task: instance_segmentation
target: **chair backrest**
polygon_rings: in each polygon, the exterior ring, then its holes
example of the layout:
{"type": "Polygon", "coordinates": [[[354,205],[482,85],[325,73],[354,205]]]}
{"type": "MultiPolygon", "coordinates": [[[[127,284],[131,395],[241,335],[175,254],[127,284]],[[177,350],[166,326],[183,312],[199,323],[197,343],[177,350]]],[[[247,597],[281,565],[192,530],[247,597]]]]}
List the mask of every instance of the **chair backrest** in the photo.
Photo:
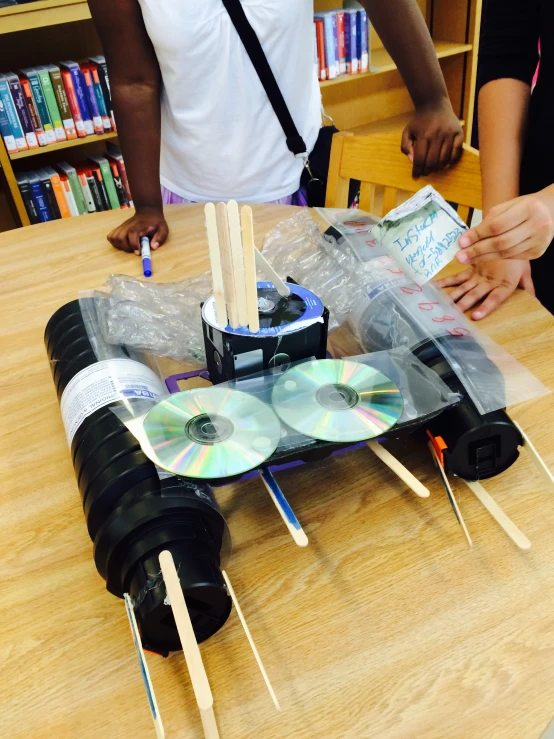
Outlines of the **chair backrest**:
{"type": "Polygon", "coordinates": [[[482,194],[479,155],[477,151],[466,146],[459,162],[454,166],[442,172],[415,181],[412,177],[412,165],[406,156],[400,151],[401,135],[397,132],[360,136],[339,132],[333,138],[327,188],[326,207],[348,208],[349,181],[353,179],[361,181],[360,209],[382,217],[396,206],[398,190],[413,194],[427,184],[433,185],[446,200],[459,206],[459,215],[467,222],[471,210],[482,208],[482,194]],[[384,192],[381,213],[376,212],[375,191],[378,186],[384,186],[384,192]]]}

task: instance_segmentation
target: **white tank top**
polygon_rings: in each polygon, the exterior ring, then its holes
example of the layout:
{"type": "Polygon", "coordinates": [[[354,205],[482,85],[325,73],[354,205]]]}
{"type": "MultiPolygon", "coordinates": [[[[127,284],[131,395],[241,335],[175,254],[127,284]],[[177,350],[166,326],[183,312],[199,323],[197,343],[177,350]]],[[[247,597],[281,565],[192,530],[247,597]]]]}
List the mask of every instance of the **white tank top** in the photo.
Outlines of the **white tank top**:
{"type": "MultiPolygon", "coordinates": [[[[249,58],[221,0],[139,0],[146,28],[157,55],[163,82],[161,113],[161,183],[172,192],[192,201],[228,200],[266,202],[292,195],[298,188],[303,165],[287,148],[284,134],[249,58]]],[[[297,127],[309,150],[313,149],[321,123],[321,98],[314,63],[313,0],[241,0],[244,10],[260,41],[297,127]]]]}

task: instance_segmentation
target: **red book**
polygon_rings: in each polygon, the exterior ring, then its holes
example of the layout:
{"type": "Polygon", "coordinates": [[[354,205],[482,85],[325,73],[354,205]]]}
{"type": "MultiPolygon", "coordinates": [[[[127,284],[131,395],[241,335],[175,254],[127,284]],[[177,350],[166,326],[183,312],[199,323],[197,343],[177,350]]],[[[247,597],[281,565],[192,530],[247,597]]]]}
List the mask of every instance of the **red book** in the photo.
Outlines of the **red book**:
{"type": "Polygon", "coordinates": [[[68,100],[69,105],[74,122],[78,137],[86,137],[86,132],[84,122],[81,113],[71,74],[68,70],[62,69],[61,74],[68,100]]]}
{"type": "Polygon", "coordinates": [[[317,49],[319,68],[319,78],[322,82],[328,78],[328,69],[326,64],[325,47],[325,43],[324,22],[320,19],[316,19],[315,23],[316,25],[317,49]]]}
{"type": "Polygon", "coordinates": [[[24,96],[26,100],[31,120],[40,146],[44,146],[47,144],[46,135],[43,127],[33,98],[29,81],[21,76],[20,81],[24,96]]]}
{"type": "Polygon", "coordinates": [[[345,33],[345,25],[344,12],[340,11],[336,15],[337,23],[338,47],[339,74],[346,74],[346,56],[345,33]]]}
{"type": "Polygon", "coordinates": [[[126,197],[130,208],[134,207],[124,161],[122,155],[108,154],[107,158],[109,162],[114,162],[118,168],[122,183],[125,191],[126,197]]]}

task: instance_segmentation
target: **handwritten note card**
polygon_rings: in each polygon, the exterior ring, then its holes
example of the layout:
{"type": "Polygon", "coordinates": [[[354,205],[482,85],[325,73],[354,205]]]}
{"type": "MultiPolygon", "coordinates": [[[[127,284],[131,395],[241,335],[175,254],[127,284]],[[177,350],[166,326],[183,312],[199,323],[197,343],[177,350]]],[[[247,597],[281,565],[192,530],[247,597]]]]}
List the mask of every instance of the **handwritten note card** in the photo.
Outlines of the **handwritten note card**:
{"type": "Polygon", "coordinates": [[[416,283],[422,285],[433,277],[452,260],[459,249],[458,239],[468,228],[454,210],[432,186],[426,186],[410,199],[383,218],[373,232],[379,239],[384,247],[408,276],[416,283]]]}

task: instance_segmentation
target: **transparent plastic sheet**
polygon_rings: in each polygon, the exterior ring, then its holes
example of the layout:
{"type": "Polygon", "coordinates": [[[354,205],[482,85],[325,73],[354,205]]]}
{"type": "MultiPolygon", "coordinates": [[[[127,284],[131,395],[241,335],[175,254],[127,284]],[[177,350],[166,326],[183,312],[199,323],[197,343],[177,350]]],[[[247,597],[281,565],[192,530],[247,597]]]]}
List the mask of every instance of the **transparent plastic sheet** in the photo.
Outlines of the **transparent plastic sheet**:
{"type": "Polygon", "coordinates": [[[192,361],[202,365],[205,360],[200,304],[212,293],[211,273],[204,273],[198,277],[178,283],[157,284],[122,275],[111,275],[102,291],[95,291],[94,296],[97,303],[98,322],[103,339],[108,343],[127,347],[180,361],[192,361]]]}
{"type": "Polygon", "coordinates": [[[286,273],[321,296],[331,313],[330,326],[336,328],[348,316],[348,327],[355,341],[342,343],[357,345],[362,352],[379,351],[403,347],[414,351],[430,340],[438,347],[454,370],[481,414],[487,413],[542,396],[549,391],[534,375],[466,318],[445,292],[429,282],[422,286],[408,282],[403,272],[373,236],[371,217],[358,211],[345,211],[322,208],[319,212],[334,230],[323,237],[306,210],[274,228],[267,236],[264,247],[267,257],[278,271],[286,273]],[[323,291],[317,285],[321,281],[323,291]]]}
{"type": "MultiPolygon", "coordinates": [[[[191,403],[191,407],[199,419],[198,429],[194,416],[189,417],[179,412],[179,428],[187,429],[190,438],[198,439],[198,434],[208,427],[233,440],[233,454],[239,456],[241,447],[250,461],[259,460],[250,467],[235,469],[232,465],[240,460],[231,459],[226,468],[227,473],[218,477],[231,477],[236,474],[241,474],[269,460],[309,448],[321,441],[332,443],[355,443],[364,439],[363,435],[359,438],[313,438],[295,424],[286,423],[288,417],[276,399],[276,387],[281,388],[295,377],[294,370],[301,368],[303,373],[310,370],[314,360],[295,363],[201,390],[202,405],[191,403]],[[227,418],[225,409],[231,407],[229,390],[239,391],[233,411],[227,418]],[[240,437],[241,417],[244,413],[245,435],[240,437]],[[236,432],[244,443],[238,444],[236,432]],[[223,399],[224,405],[219,405],[218,397],[223,399]]],[[[417,359],[406,349],[378,352],[347,359],[351,362],[376,370],[394,383],[400,392],[403,401],[397,409],[399,413],[394,419],[391,429],[408,429],[418,424],[420,419],[432,417],[457,402],[458,398],[434,373],[417,359]]],[[[120,406],[111,409],[137,438],[147,456],[160,464],[160,449],[179,465],[185,459],[186,477],[202,477],[197,461],[190,463],[188,454],[183,453],[185,435],[180,433],[173,446],[164,435],[157,443],[145,431],[145,420],[152,409],[162,409],[163,404],[148,401],[140,406],[135,404],[131,409],[120,406]]],[[[305,412],[314,411],[316,416],[330,416],[327,407],[314,399],[305,412]]],[[[174,409],[166,407],[168,424],[148,419],[156,430],[163,426],[174,427],[170,417],[174,409]]],[[[376,431],[365,438],[385,435],[376,431]]],[[[332,393],[335,386],[332,382],[326,385],[332,393]]],[[[205,460],[208,456],[203,448],[201,456],[205,460]]],[[[210,438],[205,438],[205,446],[210,446],[210,438]]],[[[203,479],[217,479],[207,474],[203,479]]],[[[331,422],[331,436],[335,433],[331,422]]],[[[321,360],[333,364],[333,360],[321,360]]]]}

